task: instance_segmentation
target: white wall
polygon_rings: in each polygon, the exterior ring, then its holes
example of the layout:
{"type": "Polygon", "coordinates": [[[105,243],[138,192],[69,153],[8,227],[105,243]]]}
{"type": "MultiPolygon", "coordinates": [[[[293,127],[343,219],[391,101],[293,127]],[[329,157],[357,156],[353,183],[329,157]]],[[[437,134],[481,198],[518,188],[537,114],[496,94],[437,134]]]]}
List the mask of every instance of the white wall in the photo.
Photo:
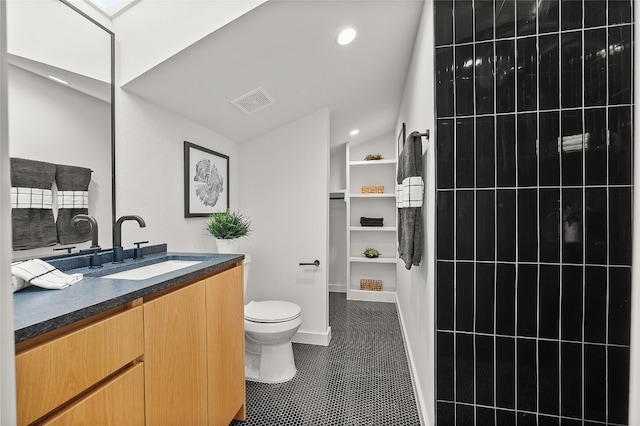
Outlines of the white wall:
{"type": "MultiPolygon", "coordinates": [[[[347,292],[347,264],[346,260],[348,256],[346,249],[347,240],[346,223],[346,204],[343,198],[330,201],[329,250],[329,287],[330,291],[343,292],[347,292]]],[[[346,145],[341,145],[332,149],[330,153],[330,180],[329,187],[331,192],[344,191],[346,187],[346,145]]]]}
{"type": "Polygon", "coordinates": [[[132,214],[140,215],[146,222],[146,228],[139,228],[136,222],[124,222],[122,230],[122,243],[125,248],[131,247],[133,242],[149,240],[150,244],[167,243],[169,251],[206,252],[216,252],[215,240],[205,230],[206,218],[184,218],[184,163],[183,148],[184,140],[230,156],[230,207],[237,210],[239,193],[238,146],[220,135],[174,114],[124,90],[119,90],[116,94],[116,172],[117,216],[132,214]]]}
{"type": "Polygon", "coordinates": [[[345,190],[346,186],[346,143],[339,146],[332,148],[330,152],[330,182],[329,186],[331,191],[345,190]]]}
{"type": "MultiPolygon", "coordinates": [[[[397,159],[397,153],[396,136],[393,131],[364,141],[361,141],[355,138],[350,141],[350,161],[363,161],[368,154],[380,154],[383,159],[397,159]]],[[[358,187],[354,189],[358,192],[361,189],[358,187]]],[[[353,186],[353,181],[351,183],[353,186]]]]}
{"type": "MultiPolygon", "coordinates": [[[[10,65],[9,70],[9,118],[11,125],[9,131],[11,157],[25,158],[57,164],[64,164],[89,168],[93,171],[89,188],[89,213],[95,217],[99,225],[99,242],[102,247],[108,248],[112,246],[111,217],[111,117],[110,104],[19,68],[10,65]]],[[[14,258],[26,258],[56,254],[51,247],[13,252],[14,258]]],[[[74,245],[79,248],[89,248],[90,242],[74,245]]]]}
{"type": "Polygon", "coordinates": [[[108,34],[96,28],[95,24],[81,17],[66,5],[56,0],[44,0],[30,1],[12,0],[7,2],[8,14],[12,18],[8,23],[8,53],[10,53],[105,82],[111,82],[111,57],[103,52],[109,52],[111,40],[108,34]]]}
{"type": "Polygon", "coordinates": [[[113,26],[116,37],[116,195],[117,216],[136,214],[143,217],[148,227],[140,229],[135,222],[125,222],[123,228],[122,245],[129,248],[134,241],[150,240],[150,244],[167,242],[169,251],[213,252],[217,250],[214,239],[204,230],[208,218],[184,218],[183,142],[187,141],[230,156],[230,209],[238,209],[240,165],[238,145],[215,132],[198,125],[119,88],[130,80],[262,3],[265,0],[231,1],[164,1],[142,0],[114,19],[113,26]]]}
{"type": "Polygon", "coordinates": [[[119,50],[121,73],[120,86],[124,84],[216,30],[263,3],[266,0],[232,0],[198,1],[191,0],[171,1],[142,0],[113,20],[119,50]]]}
{"type": "Polygon", "coordinates": [[[241,145],[240,208],[252,221],[253,231],[251,237],[240,242],[240,251],[248,253],[252,256],[246,300],[261,300],[272,299],[292,301],[301,307],[303,319],[296,341],[320,344],[328,343],[328,295],[327,284],[328,228],[329,141],[330,135],[329,110],[323,109],[241,145]],[[298,262],[311,262],[316,259],[320,261],[320,268],[299,266],[298,262]]]}
{"type": "Polygon", "coordinates": [[[347,235],[346,202],[342,199],[330,200],[329,253],[329,291],[341,292],[346,293],[348,284],[347,271],[347,262],[348,254],[346,249],[347,243],[347,235]]]}
{"type": "Polygon", "coordinates": [[[423,137],[423,176],[425,180],[425,202],[423,207],[424,239],[423,257],[419,267],[413,266],[411,270],[406,270],[403,262],[399,262],[397,280],[397,297],[398,309],[402,320],[411,363],[415,374],[413,378],[421,405],[421,413],[425,424],[435,424],[435,392],[434,387],[435,379],[434,368],[435,364],[434,341],[435,326],[434,315],[435,227],[435,165],[433,145],[435,139],[434,130],[434,76],[433,63],[434,51],[433,28],[433,2],[425,2],[422,14],[420,26],[404,91],[397,128],[405,121],[407,132],[431,130],[431,140],[427,141],[423,137]]]}
{"type": "Polygon", "coordinates": [[[7,95],[6,17],[6,3],[0,0],[0,284],[0,424],[9,426],[16,424],[15,373],[14,358],[13,301],[10,283],[11,241],[11,227],[9,193],[10,184],[9,173],[8,130],[7,95]]]}

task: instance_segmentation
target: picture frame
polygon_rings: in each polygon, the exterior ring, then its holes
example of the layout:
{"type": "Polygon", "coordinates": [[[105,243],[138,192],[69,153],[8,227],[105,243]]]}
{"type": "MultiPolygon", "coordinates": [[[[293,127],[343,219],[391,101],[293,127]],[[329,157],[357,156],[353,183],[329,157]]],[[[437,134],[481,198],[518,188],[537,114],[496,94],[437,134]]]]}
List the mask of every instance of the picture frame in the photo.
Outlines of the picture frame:
{"type": "Polygon", "coordinates": [[[207,217],[216,212],[225,211],[229,206],[229,156],[220,153],[184,140],[184,218],[201,217],[207,217]]]}

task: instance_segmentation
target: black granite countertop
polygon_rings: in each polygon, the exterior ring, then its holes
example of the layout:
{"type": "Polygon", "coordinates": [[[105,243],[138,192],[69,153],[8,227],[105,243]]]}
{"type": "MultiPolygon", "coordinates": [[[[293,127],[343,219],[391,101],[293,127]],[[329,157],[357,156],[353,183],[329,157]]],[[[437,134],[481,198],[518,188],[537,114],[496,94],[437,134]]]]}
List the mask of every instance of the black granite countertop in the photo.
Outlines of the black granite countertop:
{"type": "Polygon", "coordinates": [[[122,305],[139,298],[151,295],[157,292],[199,277],[228,268],[245,258],[243,254],[177,253],[167,251],[148,255],[141,259],[127,259],[123,264],[106,263],[103,268],[91,269],[84,267],[70,270],[54,265],[67,273],[84,273],[83,279],[75,284],[62,290],[50,290],[32,286],[14,293],[14,320],[15,342],[18,343],[105,311],[122,305]],[[200,263],[150,278],[140,280],[110,279],[103,276],[130,269],[161,262],[167,260],[194,260],[200,263]]]}

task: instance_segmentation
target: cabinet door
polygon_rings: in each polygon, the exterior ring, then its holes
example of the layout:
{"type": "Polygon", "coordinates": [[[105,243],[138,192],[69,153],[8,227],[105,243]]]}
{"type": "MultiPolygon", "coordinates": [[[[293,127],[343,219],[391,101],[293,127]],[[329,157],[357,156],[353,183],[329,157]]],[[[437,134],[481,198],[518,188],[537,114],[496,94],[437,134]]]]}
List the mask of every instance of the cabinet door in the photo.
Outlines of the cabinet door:
{"type": "Polygon", "coordinates": [[[214,276],[206,279],[207,321],[207,340],[209,368],[208,372],[209,406],[209,424],[213,426],[222,425],[228,425],[233,418],[244,420],[246,415],[245,408],[244,334],[243,273],[243,266],[238,266],[214,276]]]}
{"type": "Polygon", "coordinates": [[[204,425],[207,421],[207,390],[206,323],[205,288],[204,281],[201,281],[145,303],[144,308],[145,354],[145,393],[146,423],[150,425],[204,425]]]}
{"type": "Polygon", "coordinates": [[[145,418],[144,411],[144,368],[142,363],[138,363],[98,389],[43,424],[47,426],[86,425],[94,424],[119,426],[124,425],[144,425],[145,418]]]}

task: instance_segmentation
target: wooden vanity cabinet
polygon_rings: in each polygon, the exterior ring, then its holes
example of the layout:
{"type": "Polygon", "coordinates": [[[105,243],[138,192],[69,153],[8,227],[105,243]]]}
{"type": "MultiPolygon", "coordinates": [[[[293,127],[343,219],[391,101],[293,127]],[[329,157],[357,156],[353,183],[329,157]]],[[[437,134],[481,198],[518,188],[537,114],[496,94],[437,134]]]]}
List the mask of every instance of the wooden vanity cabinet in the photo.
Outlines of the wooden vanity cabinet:
{"type": "Polygon", "coordinates": [[[209,425],[228,425],[233,419],[246,420],[245,390],[244,339],[244,322],[243,267],[239,266],[206,279],[208,374],[209,414],[209,425]]]}
{"type": "Polygon", "coordinates": [[[243,267],[240,265],[144,303],[145,353],[146,419],[148,425],[194,425],[227,426],[234,418],[245,420],[245,410],[243,267]]]}
{"type": "Polygon", "coordinates": [[[201,281],[144,303],[145,353],[145,398],[147,425],[205,425],[207,421],[207,383],[205,282],[201,281]]]}
{"type": "Polygon", "coordinates": [[[39,424],[52,425],[94,424],[107,425],[195,425],[226,426],[234,419],[245,420],[243,268],[242,263],[219,273],[130,303],[120,308],[81,321],[71,327],[18,344],[16,348],[16,362],[18,417],[19,425],[39,424]]]}
{"type": "MultiPolygon", "coordinates": [[[[36,421],[40,424],[43,420],[64,407],[72,411],[76,405],[84,405],[86,416],[101,420],[101,424],[119,424],[114,417],[106,417],[102,422],[102,410],[92,411],[90,407],[97,408],[95,403],[82,404],[88,397],[97,402],[95,395],[110,386],[113,380],[127,373],[126,366],[139,364],[138,371],[142,371],[140,360],[144,350],[143,333],[143,306],[129,307],[122,312],[112,314],[78,328],[61,330],[51,337],[18,345],[16,349],[16,384],[18,425],[27,425],[36,421]],[[109,418],[114,419],[114,423],[109,423],[109,418]]],[[[143,400],[138,393],[127,401],[120,400],[109,400],[111,412],[126,411],[132,419],[144,419],[144,409],[143,400]]],[[[132,387],[143,390],[143,384],[141,380],[132,387]]],[[[140,378],[139,373],[137,377],[129,376],[130,381],[140,378]]],[[[103,395],[112,393],[107,389],[103,395]]]]}

